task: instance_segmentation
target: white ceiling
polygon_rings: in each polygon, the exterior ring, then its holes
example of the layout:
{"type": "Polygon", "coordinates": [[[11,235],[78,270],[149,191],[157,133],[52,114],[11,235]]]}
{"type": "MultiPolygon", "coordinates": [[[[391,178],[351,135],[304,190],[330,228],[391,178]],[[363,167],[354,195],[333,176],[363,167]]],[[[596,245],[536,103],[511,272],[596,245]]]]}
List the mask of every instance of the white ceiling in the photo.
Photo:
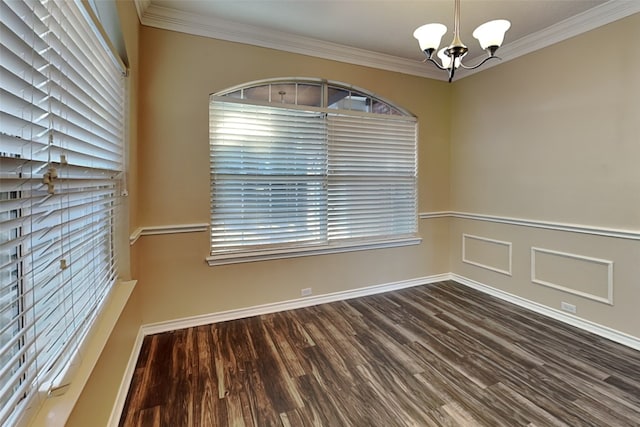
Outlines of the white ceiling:
{"type": "MultiPolygon", "coordinates": [[[[444,79],[446,74],[421,63],[424,57],[412,35],[414,29],[425,23],[438,22],[445,24],[449,31],[442,39],[442,46],[449,44],[452,37],[454,0],[171,0],[135,0],[142,24],[227,40],[240,42],[424,76],[444,79]]],[[[505,43],[498,53],[505,61],[640,11],[640,0],[461,0],[461,38],[470,49],[466,63],[474,63],[473,59],[484,54],[471,34],[478,25],[489,20],[501,18],[511,20],[512,26],[505,36],[505,43]]]]}

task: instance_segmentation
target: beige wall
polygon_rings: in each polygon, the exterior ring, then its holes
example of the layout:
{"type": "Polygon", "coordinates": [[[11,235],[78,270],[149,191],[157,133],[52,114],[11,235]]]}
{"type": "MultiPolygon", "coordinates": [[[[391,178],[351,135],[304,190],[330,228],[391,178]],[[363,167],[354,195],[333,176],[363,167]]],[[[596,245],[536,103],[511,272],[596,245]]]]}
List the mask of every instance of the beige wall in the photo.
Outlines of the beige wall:
{"type": "MultiPolygon", "coordinates": [[[[132,3],[120,4],[137,88],[133,121],[137,124],[138,139],[132,149],[131,227],[201,223],[209,221],[209,190],[207,108],[209,94],[245,82],[276,77],[317,77],[349,83],[371,91],[415,113],[419,120],[419,212],[452,211],[636,230],[640,228],[639,122],[639,80],[635,71],[640,69],[638,46],[624,46],[619,40],[638,40],[639,16],[635,16],[450,84],[331,61],[145,27],[138,28],[132,3]]],[[[297,298],[302,287],[313,287],[314,295],[452,272],[557,309],[561,300],[575,304],[583,318],[640,337],[640,329],[633,309],[638,295],[640,245],[635,241],[460,219],[436,218],[420,220],[422,245],[215,267],[207,267],[208,239],[206,232],[142,237],[132,248],[132,272],[139,283],[69,421],[68,426],[105,425],[140,325],[297,298]],[[614,306],[531,283],[530,252],[532,246],[614,261],[614,306]],[[465,233],[510,243],[513,253],[511,276],[462,261],[461,236],[465,233]]],[[[506,264],[503,245],[485,250],[479,241],[469,247],[468,259],[503,268],[506,264]]],[[[540,270],[555,280],[575,284],[571,271],[563,271],[561,262],[556,271],[540,270]]],[[[602,284],[596,280],[585,289],[600,294],[602,284]]]]}
{"type": "MultiPolygon", "coordinates": [[[[640,73],[640,46],[619,41],[640,39],[640,13],[498,66],[457,82],[453,86],[451,157],[451,211],[616,229],[640,231],[640,73]]],[[[637,303],[640,299],[640,241],[579,234],[471,220],[455,219],[451,225],[452,272],[558,310],[562,301],[576,305],[579,317],[640,338],[640,323],[637,316],[637,303]],[[464,233],[511,243],[513,251],[512,277],[462,261],[462,237],[464,233]],[[594,301],[592,295],[601,296],[610,285],[613,289],[613,305],[594,301]],[[532,268],[537,280],[568,288],[570,292],[534,283],[531,279],[532,268]],[[613,281],[603,276],[606,262],[613,262],[613,281]],[[541,248],[544,252],[535,251],[535,270],[532,266],[531,247],[541,248]],[[544,255],[549,251],[560,252],[565,255],[544,255]],[[579,297],[574,291],[590,294],[579,297]]],[[[504,266],[504,253],[488,244],[496,254],[493,260],[484,260],[483,264],[493,267],[504,266]]]]}
{"type": "Polygon", "coordinates": [[[620,41],[640,39],[640,13],[461,80],[453,85],[451,210],[599,226],[640,229],[640,143],[640,45],[620,41]]]}
{"type": "MultiPolygon", "coordinates": [[[[220,41],[168,31],[144,27],[141,31],[140,132],[140,189],[139,220],[145,226],[198,223],[209,222],[209,190],[208,102],[210,94],[245,82],[276,77],[316,77],[348,83],[371,91],[409,110],[418,116],[420,123],[419,165],[420,210],[443,210],[448,206],[449,106],[450,86],[444,83],[394,73],[240,44],[220,41]]],[[[449,272],[446,226],[420,229],[422,245],[399,248],[258,262],[216,267],[208,267],[204,260],[208,252],[208,235],[203,233],[143,237],[139,242],[139,286],[144,303],[141,309],[144,324],[298,298],[301,288],[312,287],[315,295],[449,272]]]]}

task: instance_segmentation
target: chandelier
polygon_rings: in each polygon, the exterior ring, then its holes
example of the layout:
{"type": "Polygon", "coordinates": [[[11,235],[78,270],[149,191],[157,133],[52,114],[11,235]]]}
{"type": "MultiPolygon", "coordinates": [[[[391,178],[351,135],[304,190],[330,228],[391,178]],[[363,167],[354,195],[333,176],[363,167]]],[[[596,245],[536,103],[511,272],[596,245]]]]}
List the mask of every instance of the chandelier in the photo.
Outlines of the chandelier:
{"type": "Polygon", "coordinates": [[[447,27],[439,23],[432,23],[421,26],[414,31],[413,35],[418,41],[421,49],[426,55],[426,61],[433,63],[438,68],[449,73],[449,83],[453,79],[456,69],[460,67],[464,69],[475,69],[481,66],[490,59],[501,59],[494,54],[502,44],[506,32],[512,24],[508,21],[503,19],[489,21],[479,26],[474,30],[473,35],[479,42],[482,47],[489,55],[474,66],[463,65],[462,60],[469,50],[461,40],[459,35],[460,17],[460,0],[455,0],[454,21],[454,30],[453,39],[450,45],[438,51],[437,55],[442,63],[437,62],[432,56],[438,49],[442,36],[447,32],[447,27]]]}

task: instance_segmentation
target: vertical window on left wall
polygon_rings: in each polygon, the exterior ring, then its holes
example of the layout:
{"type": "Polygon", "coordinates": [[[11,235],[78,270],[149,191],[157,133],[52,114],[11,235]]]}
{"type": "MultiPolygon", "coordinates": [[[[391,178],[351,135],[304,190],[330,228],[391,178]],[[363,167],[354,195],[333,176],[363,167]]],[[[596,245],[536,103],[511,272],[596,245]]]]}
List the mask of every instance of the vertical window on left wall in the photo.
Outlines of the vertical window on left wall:
{"type": "Polygon", "coordinates": [[[60,381],[92,325],[117,277],[114,234],[120,196],[122,191],[125,88],[124,70],[114,57],[84,2],[41,0],[2,0],[0,4],[0,232],[0,426],[13,425],[42,398],[64,384],[60,381]]]}

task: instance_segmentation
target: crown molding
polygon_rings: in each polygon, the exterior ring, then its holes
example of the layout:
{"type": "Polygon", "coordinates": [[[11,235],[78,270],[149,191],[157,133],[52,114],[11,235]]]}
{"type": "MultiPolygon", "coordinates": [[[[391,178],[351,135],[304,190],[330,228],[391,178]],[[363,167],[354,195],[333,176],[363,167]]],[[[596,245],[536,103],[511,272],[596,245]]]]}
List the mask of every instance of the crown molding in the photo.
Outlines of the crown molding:
{"type": "Polygon", "coordinates": [[[134,6],[135,6],[138,17],[141,23],[143,23],[143,17],[146,12],[146,11],[151,5],[151,0],[134,0],[134,6]]]}
{"type": "MultiPolygon", "coordinates": [[[[412,75],[446,81],[448,77],[446,73],[420,61],[408,59],[287,33],[230,21],[188,13],[152,4],[150,0],[133,0],[142,25],[200,36],[241,43],[342,62],[412,75]]],[[[502,61],[489,61],[481,69],[471,70],[458,70],[456,77],[462,78],[492,67],[615,21],[631,15],[640,12],[640,1],[629,1],[611,0],[607,2],[532,34],[505,45],[499,51],[502,61]]]]}
{"type": "Polygon", "coordinates": [[[541,30],[504,45],[499,50],[499,56],[503,61],[489,61],[479,69],[471,70],[460,70],[455,74],[460,78],[465,77],[517,58],[592,30],[640,12],[640,1],[611,0],[607,2],[541,30]]]}
{"type": "Polygon", "coordinates": [[[148,26],[195,35],[279,50],[347,63],[441,80],[445,80],[440,70],[425,66],[422,62],[352,47],[258,27],[184,12],[151,4],[149,7],[138,6],[138,2],[147,2],[151,0],[134,0],[141,24],[148,26]]]}

